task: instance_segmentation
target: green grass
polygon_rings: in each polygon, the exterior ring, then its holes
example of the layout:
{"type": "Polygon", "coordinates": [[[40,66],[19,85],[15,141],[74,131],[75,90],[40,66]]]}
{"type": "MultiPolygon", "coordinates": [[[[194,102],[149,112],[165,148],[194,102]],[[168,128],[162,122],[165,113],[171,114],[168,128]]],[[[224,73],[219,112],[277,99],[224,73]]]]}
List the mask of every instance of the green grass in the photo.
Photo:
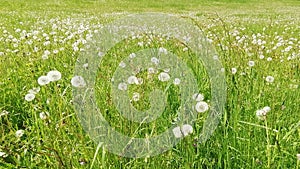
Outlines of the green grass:
{"type": "MultiPolygon", "coordinates": [[[[296,156],[300,151],[300,98],[300,41],[299,37],[300,31],[300,1],[266,1],[262,2],[257,0],[245,1],[230,0],[226,1],[184,1],[180,0],[162,1],[100,1],[69,0],[65,1],[23,1],[19,0],[11,1],[0,0],[0,113],[6,111],[10,113],[0,116],[0,151],[6,154],[0,158],[0,168],[201,168],[299,168],[300,162],[296,156]],[[111,153],[103,146],[98,146],[83,128],[73,104],[71,79],[74,75],[74,67],[80,52],[73,50],[73,44],[80,39],[87,39],[86,35],[92,33],[103,25],[128,14],[140,12],[157,12],[172,13],[192,21],[205,33],[215,47],[225,69],[227,86],[227,99],[225,111],[215,132],[205,144],[196,144],[204,122],[209,112],[197,116],[193,132],[170,150],[157,156],[136,159],[119,156],[111,153]],[[36,79],[45,74],[51,70],[59,70],[63,79],[41,86],[33,101],[29,102],[24,99],[29,90],[39,86],[36,79]],[[270,105],[271,109],[264,121],[256,118],[256,110],[270,105]],[[15,135],[16,130],[24,129],[24,135],[18,139],[15,135]],[[275,80],[272,84],[265,81],[266,76],[273,76],[275,80]],[[44,120],[40,118],[40,112],[48,112],[49,116],[44,120]],[[46,49],[51,53],[46,60],[41,59],[46,49]],[[43,33],[47,34],[50,44],[45,46],[46,39],[43,33]],[[253,36],[257,40],[266,41],[261,44],[255,43],[253,36]],[[231,68],[237,68],[237,73],[232,75],[231,68]],[[249,61],[255,61],[253,68],[248,65],[249,61]],[[40,31],[35,36],[33,31],[40,31]],[[56,55],[53,50],[60,50],[56,55]],[[280,42],[281,46],[274,48],[280,42]],[[266,58],[272,58],[271,62],[266,58]]],[[[131,53],[146,48],[136,45],[141,41],[147,42],[150,37],[144,36],[140,39],[124,40],[108,52],[97,72],[96,95],[99,108],[105,118],[116,130],[128,135],[137,137],[154,136],[162,132],[171,125],[176,115],[176,111],[180,105],[179,88],[173,85],[167,91],[167,106],[161,117],[151,123],[140,125],[121,116],[115,106],[110,94],[110,79],[121,61],[131,53]]],[[[202,64],[189,59],[195,57],[193,52],[184,52],[182,44],[175,40],[158,41],[156,36],[150,46],[163,47],[180,56],[196,76],[199,89],[205,96],[207,103],[211,99],[210,82],[202,64]]],[[[146,98],[154,88],[166,88],[164,83],[154,80],[128,89],[130,97],[135,90],[143,94],[141,100],[132,104],[139,110],[149,109],[150,101],[146,98]]],[[[147,71],[141,71],[137,76],[147,78],[147,71]]],[[[77,47],[84,48],[81,42],[77,47]]]]}

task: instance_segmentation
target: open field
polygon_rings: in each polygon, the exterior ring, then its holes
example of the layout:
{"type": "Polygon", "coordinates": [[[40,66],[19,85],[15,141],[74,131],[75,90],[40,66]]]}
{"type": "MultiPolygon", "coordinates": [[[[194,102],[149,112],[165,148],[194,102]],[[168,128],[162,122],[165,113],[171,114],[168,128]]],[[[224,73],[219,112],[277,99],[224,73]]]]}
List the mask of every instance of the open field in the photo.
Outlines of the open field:
{"type": "MultiPolygon", "coordinates": [[[[177,0],[149,2],[146,0],[116,1],[108,0],[62,0],[45,1],[0,0],[0,154],[0,168],[156,168],[285,168],[300,168],[300,27],[300,1],[294,0],[285,1],[233,0],[222,1],[218,0],[205,1],[201,0],[177,0]],[[226,78],[226,102],[223,114],[213,135],[203,145],[198,142],[202,128],[210,112],[205,111],[196,115],[192,133],[190,133],[169,150],[156,156],[137,158],[128,158],[110,153],[104,145],[93,141],[80,121],[83,116],[75,110],[74,105],[78,104],[72,94],[72,89],[85,84],[74,82],[75,68],[82,51],[90,41],[95,40],[100,29],[106,25],[131,13],[156,12],[171,14],[189,21],[202,31],[216,51],[226,78]],[[51,82],[47,73],[54,70],[51,82]]],[[[108,51],[103,57],[96,73],[95,93],[98,109],[111,126],[121,133],[133,137],[155,137],[180,120],[176,114],[181,107],[182,96],[180,82],[167,83],[169,70],[161,69],[138,69],[136,77],[145,81],[133,81],[139,85],[117,86],[121,90],[126,90],[135,108],[143,111],[152,107],[151,92],[155,89],[162,89],[166,95],[165,100],[167,104],[161,116],[152,122],[143,124],[131,121],[120,115],[112,93],[115,72],[129,64],[128,58],[133,58],[133,53],[149,48],[159,48],[163,54],[165,49],[175,54],[189,67],[197,82],[198,90],[204,97],[201,101],[206,103],[213,110],[211,89],[213,85],[205,68],[205,63],[199,62],[196,54],[177,39],[167,38],[163,35],[135,35],[122,41],[108,51]]],[[[84,68],[90,71],[92,63],[87,63],[84,68]]],[[[155,63],[164,59],[151,58],[151,62],[155,63]]],[[[154,97],[154,100],[160,102],[163,97],[154,97]]],[[[195,106],[194,111],[199,111],[195,106]]]]}

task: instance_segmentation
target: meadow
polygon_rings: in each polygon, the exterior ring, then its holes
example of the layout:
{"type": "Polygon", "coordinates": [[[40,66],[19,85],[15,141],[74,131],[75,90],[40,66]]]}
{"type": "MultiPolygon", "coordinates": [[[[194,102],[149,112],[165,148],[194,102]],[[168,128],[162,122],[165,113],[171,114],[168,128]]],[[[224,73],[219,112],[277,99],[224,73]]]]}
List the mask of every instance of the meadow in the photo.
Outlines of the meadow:
{"type": "MultiPolygon", "coordinates": [[[[181,168],[185,169],[196,168],[300,168],[300,32],[300,0],[281,1],[277,0],[260,1],[256,0],[189,0],[150,1],[144,0],[65,0],[42,1],[0,0],[0,159],[0,168],[138,168],[181,168]],[[176,133],[174,128],[173,135],[182,139],[167,151],[156,155],[137,158],[131,158],[111,153],[105,145],[96,141],[87,130],[90,124],[97,123],[98,116],[92,117],[81,112],[81,108],[89,108],[75,98],[77,90],[90,84],[78,76],[77,67],[88,44],[95,39],[103,27],[130,14],[144,13],[151,12],[170,14],[193,23],[195,27],[202,31],[210,45],[214,47],[219,60],[222,66],[220,72],[224,73],[226,84],[225,94],[219,97],[226,97],[226,103],[221,105],[224,110],[214,132],[204,144],[200,142],[200,135],[211,110],[214,110],[212,89],[214,85],[203,62],[198,62],[197,54],[177,39],[162,35],[142,34],[135,34],[122,41],[105,53],[101,53],[101,63],[96,65],[90,62],[82,65],[81,70],[90,70],[96,66],[94,90],[97,109],[115,130],[130,137],[146,138],[157,136],[181,120],[178,114],[185,96],[180,85],[188,81],[196,81],[198,94],[191,99],[194,105],[192,109],[196,113],[193,125],[185,125],[185,129],[176,133]],[[161,58],[141,56],[139,51],[156,47],[160,53],[171,52],[180,58],[194,75],[194,79],[175,78],[171,75],[172,69],[154,68],[146,69],[142,66],[132,65],[136,76],[131,76],[122,83],[115,77],[121,74],[122,68],[130,71],[130,59],[142,57],[149,59],[147,66],[168,61],[161,58]],[[139,123],[122,116],[115,98],[120,92],[110,92],[114,89],[127,92],[132,106],[138,110],[152,110],[153,103],[166,104],[160,117],[149,123],[139,123]],[[164,93],[158,92],[153,96],[152,90],[161,89],[164,93]],[[88,124],[82,122],[86,118],[92,119],[88,124]]],[[[122,140],[116,142],[116,147],[123,145],[122,140]]],[[[121,103],[130,103],[122,98],[121,103]]],[[[170,64],[178,60],[170,59],[170,64]]],[[[139,64],[144,64],[144,60],[140,60],[139,64]]]]}

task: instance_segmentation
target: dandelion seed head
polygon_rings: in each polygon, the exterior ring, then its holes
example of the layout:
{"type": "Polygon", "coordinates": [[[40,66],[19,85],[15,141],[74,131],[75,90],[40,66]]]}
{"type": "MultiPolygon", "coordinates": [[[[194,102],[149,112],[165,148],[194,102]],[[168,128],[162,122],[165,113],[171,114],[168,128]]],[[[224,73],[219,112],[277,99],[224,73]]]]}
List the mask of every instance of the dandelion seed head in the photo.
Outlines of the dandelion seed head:
{"type": "Polygon", "coordinates": [[[30,101],[34,100],[35,96],[35,94],[31,93],[25,95],[25,100],[30,102],[30,101]]]}
{"type": "Polygon", "coordinates": [[[47,84],[51,81],[50,80],[48,76],[40,76],[38,79],[38,84],[42,86],[47,84]]]}
{"type": "Polygon", "coordinates": [[[71,80],[72,87],[73,86],[79,88],[85,87],[86,85],[86,83],[83,77],[81,76],[74,76],[71,80]]]}
{"type": "Polygon", "coordinates": [[[200,113],[206,112],[209,108],[208,104],[206,102],[202,101],[198,102],[197,103],[195,106],[196,111],[200,113]]]}
{"type": "Polygon", "coordinates": [[[15,134],[16,137],[19,138],[23,136],[24,132],[24,130],[17,130],[15,134]]]}
{"type": "Polygon", "coordinates": [[[61,73],[60,72],[56,70],[51,70],[53,71],[49,71],[47,74],[47,76],[51,82],[57,81],[61,79],[61,73]]]}
{"type": "Polygon", "coordinates": [[[203,95],[199,93],[195,93],[194,95],[193,93],[192,99],[198,102],[201,101],[205,100],[204,99],[204,96],[203,95]]]}
{"type": "Polygon", "coordinates": [[[161,72],[158,76],[158,79],[163,82],[165,82],[169,80],[170,78],[169,74],[165,72],[161,72]]]}
{"type": "Polygon", "coordinates": [[[173,83],[175,84],[173,85],[179,85],[181,81],[179,78],[175,78],[173,83]]]}
{"type": "Polygon", "coordinates": [[[119,90],[126,91],[127,89],[127,84],[125,83],[119,83],[118,88],[119,90]]]}
{"type": "Polygon", "coordinates": [[[273,83],[274,81],[274,77],[272,76],[268,76],[264,79],[269,83],[273,83]]]}

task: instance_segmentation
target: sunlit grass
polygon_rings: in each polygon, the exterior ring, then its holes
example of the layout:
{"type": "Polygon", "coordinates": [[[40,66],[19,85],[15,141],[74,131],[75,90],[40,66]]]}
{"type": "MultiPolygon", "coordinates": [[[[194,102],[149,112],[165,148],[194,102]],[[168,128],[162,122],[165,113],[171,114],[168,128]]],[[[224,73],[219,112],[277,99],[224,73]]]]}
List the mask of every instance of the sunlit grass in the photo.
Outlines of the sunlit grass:
{"type": "MultiPolygon", "coordinates": [[[[295,168],[299,166],[296,155],[300,153],[299,107],[300,99],[300,69],[299,8],[299,1],[282,2],[278,1],[267,1],[261,4],[257,1],[200,2],[170,1],[163,2],[133,1],[26,1],[2,1],[0,7],[0,114],[0,152],[5,153],[0,159],[0,168],[89,168],[93,164],[93,168],[295,168]],[[124,158],[110,153],[103,147],[95,154],[98,144],[93,142],[82,128],[73,106],[71,81],[77,58],[85,40],[104,24],[129,13],[146,11],[173,13],[193,21],[205,33],[217,50],[226,73],[227,91],[227,99],[226,110],[215,133],[205,144],[197,144],[197,140],[207,114],[200,114],[194,126],[194,133],[186,137],[173,149],[158,156],[139,159],[124,158]],[[43,86],[38,85],[37,79],[52,70],[58,70],[62,75],[61,79],[43,86]],[[259,120],[256,116],[256,111],[268,105],[272,110],[267,113],[266,120],[259,120]],[[34,87],[40,87],[40,91],[35,95],[35,99],[29,102],[25,100],[25,95],[34,87]],[[274,76],[274,83],[267,82],[266,76],[274,76]],[[15,135],[18,130],[24,130],[24,134],[19,138],[15,135]],[[43,119],[39,116],[43,111],[50,115],[43,119]],[[249,67],[249,61],[254,61],[254,66],[249,67]],[[43,57],[46,50],[50,52],[47,57],[43,57]],[[232,67],[237,70],[232,73],[232,67]]],[[[168,92],[168,106],[162,117],[151,123],[141,126],[122,117],[118,113],[110,97],[110,80],[120,61],[131,53],[141,49],[137,44],[138,40],[131,40],[120,45],[107,55],[98,71],[98,80],[96,85],[99,108],[107,120],[121,132],[133,136],[138,127],[138,136],[155,135],[163,131],[173,122],[180,100],[176,95],[180,90],[173,85],[168,92]]],[[[204,95],[206,100],[210,99],[210,82],[201,64],[185,58],[194,54],[189,51],[183,51],[184,47],[172,40],[162,43],[153,43],[153,47],[164,47],[181,57],[197,76],[200,90],[204,95]]],[[[154,88],[165,87],[157,79],[141,87],[129,87],[130,98],[134,92],[145,93],[144,98],[133,104],[137,109],[145,110],[150,106],[146,96],[154,88]]],[[[147,78],[147,72],[141,72],[138,76],[147,78]]]]}

